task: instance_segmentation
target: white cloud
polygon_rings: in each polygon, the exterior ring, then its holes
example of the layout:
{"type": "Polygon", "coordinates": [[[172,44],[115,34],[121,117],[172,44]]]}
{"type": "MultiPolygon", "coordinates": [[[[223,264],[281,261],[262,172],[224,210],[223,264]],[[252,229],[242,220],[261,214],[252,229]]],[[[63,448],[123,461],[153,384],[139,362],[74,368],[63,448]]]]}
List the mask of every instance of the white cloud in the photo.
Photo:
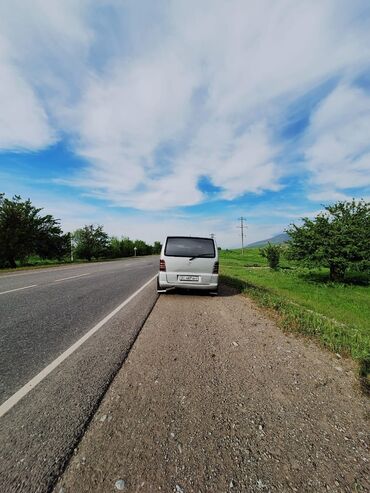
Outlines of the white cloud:
{"type": "MultiPolygon", "coordinates": [[[[322,102],[312,117],[306,138],[307,143],[306,154],[307,166],[312,175],[312,180],[314,184],[319,186],[326,192],[337,199],[341,199],[347,196],[343,193],[346,189],[370,186],[370,95],[358,88],[345,85],[340,85],[322,102]]],[[[310,195],[317,198],[322,191],[310,195]]]]}
{"type": "Polygon", "coordinates": [[[17,68],[7,59],[6,44],[0,36],[0,146],[0,150],[20,149],[35,150],[46,146],[53,142],[55,138],[53,130],[50,127],[47,116],[40,102],[31,86],[25,82],[17,68]]]}
{"type": "Polygon", "coordinates": [[[171,174],[154,187],[146,177],[151,171],[154,165],[152,155],[161,142],[175,138],[187,122],[186,115],[189,111],[189,103],[194,85],[194,75],[186,71],[173,55],[163,58],[143,60],[116,66],[101,77],[92,77],[88,83],[80,104],[69,112],[69,121],[77,136],[77,152],[92,163],[87,172],[77,183],[90,186],[95,183],[100,190],[120,196],[120,202],[129,204],[136,199],[140,208],[140,196],[125,195],[140,185],[145,185],[146,193],[152,197],[167,184],[171,185],[171,174]]]}
{"type": "Polygon", "coordinates": [[[70,0],[15,0],[11,2],[0,2],[0,9],[0,150],[40,150],[52,144],[59,138],[58,133],[67,129],[57,127],[56,120],[58,116],[55,111],[57,101],[59,105],[66,102],[73,92],[77,77],[81,75],[81,69],[86,69],[86,65],[81,63],[92,34],[81,19],[87,2],[70,0]]]}
{"type": "Polygon", "coordinates": [[[325,205],[333,202],[351,200],[350,196],[332,189],[320,189],[322,190],[310,192],[307,197],[312,201],[319,202],[325,205]]]}
{"type": "MultiPolygon", "coordinates": [[[[225,189],[221,196],[227,199],[232,199],[248,191],[257,193],[267,189],[277,191],[280,187],[278,181],[280,177],[280,172],[278,167],[274,162],[277,149],[269,140],[268,132],[265,123],[259,123],[251,126],[241,135],[236,137],[230,136],[221,143],[223,149],[218,149],[218,155],[214,161],[208,161],[206,168],[214,184],[225,189]]],[[[208,149],[213,147],[217,149],[219,144],[213,145],[210,140],[208,143],[208,149]]],[[[204,149],[204,155],[208,150],[204,149]]]]}
{"type": "MultiPolygon", "coordinates": [[[[284,0],[278,3],[271,0],[219,0],[163,2],[118,2],[111,0],[99,3],[88,0],[16,0],[0,4],[0,28],[6,42],[1,45],[5,54],[0,60],[2,78],[0,144],[4,148],[40,149],[52,143],[56,137],[67,138],[74,151],[86,161],[86,167],[63,179],[117,205],[148,209],[161,209],[201,203],[206,198],[198,188],[198,180],[204,176],[221,189],[219,197],[231,200],[246,193],[259,193],[281,189],[281,178],[288,172],[277,158],[283,150],[282,142],[276,142],[271,123],[289,103],[317,85],[333,77],[349,80],[370,62],[370,34],[362,15],[366,2],[338,0],[321,2],[284,0]],[[160,149],[172,148],[169,159],[160,149]]],[[[315,113],[306,143],[308,166],[318,187],[332,188],[335,163],[344,163],[335,179],[335,187],[359,186],[368,170],[368,158],[363,145],[369,119],[366,96],[348,85],[339,88],[315,113]],[[350,117],[355,122],[350,129],[345,120],[350,117]],[[319,167],[324,158],[326,163],[325,171],[319,167]]]]}
{"type": "Polygon", "coordinates": [[[95,75],[87,86],[85,96],[73,112],[77,115],[75,131],[79,138],[79,152],[92,162],[85,174],[77,179],[78,184],[95,185],[97,194],[112,200],[117,204],[134,206],[144,209],[154,209],[199,203],[204,199],[197,187],[198,178],[205,175],[217,186],[222,188],[221,197],[232,199],[247,192],[257,193],[280,189],[279,179],[285,172],[275,159],[280,148],[275,144],[267,122],[289,101],[329,77],[357,69],[369,55],[365,40],[370,41],[368,33],[360,30],[354,37],[351,13],[344,3],[339,10],[336,2],[317,3],[305,2],[298,4],[287,1],[277,5],[269,1],[247,2],[187,2],[172,3],[163,16],[160,33],[149,37],[151,43],[141,47],[133,59],[117,57],[103,74],[95,75]],[[156,150],[168,142],[181,149],[174,155],[169,169],[163,167],[160,158],[155,159],[156,150]]]}

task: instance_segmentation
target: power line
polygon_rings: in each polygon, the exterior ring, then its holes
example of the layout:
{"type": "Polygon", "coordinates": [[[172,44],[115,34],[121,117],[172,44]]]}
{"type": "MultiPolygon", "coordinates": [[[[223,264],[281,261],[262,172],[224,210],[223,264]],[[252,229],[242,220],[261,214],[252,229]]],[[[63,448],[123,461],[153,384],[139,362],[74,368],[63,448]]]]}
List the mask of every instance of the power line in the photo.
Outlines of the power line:
{"type": "Polygon", "coordinates": [[[242,246],[241,251],[242,249],[242,255],[244,255],[244,235],[245,237],[244,229],[248,228],[247,227],[247,225],[243,223],[246,222],[246,218],[241,216],[241,217],[237,219],[240,221],[240,226],[237,227],[241,229],[241,242],[242,246]]]}

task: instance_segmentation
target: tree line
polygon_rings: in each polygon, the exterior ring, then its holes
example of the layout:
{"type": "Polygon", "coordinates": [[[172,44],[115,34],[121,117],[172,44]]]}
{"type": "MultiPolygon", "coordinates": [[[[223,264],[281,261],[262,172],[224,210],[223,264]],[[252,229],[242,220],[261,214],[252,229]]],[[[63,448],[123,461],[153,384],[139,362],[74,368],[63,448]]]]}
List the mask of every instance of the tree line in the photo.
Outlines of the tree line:
{"type": "Polygon", "coordinates": [[[267,259],[269,266],[273,269],[279,269],[280,254],[284,254],[287,259],[295,260],[308,267],[327,267],[329,271],[329,276],[332,281],[343,281],[346,273],[349,269],[365,272],[369,272],[370,268],[370,203],[363,200],[357,201],[353,199],[352,201],[340,201],[327,207],[313,219],[307,218],[302,218],[302,225],[292,224],[286,231],[291,238],[286,245],[277,245],[269,244],[260,250],[260,254],[267,259]]]}
{"type": "Polygon", "coordinates": [[[157,240],[152,246],[141,240],[132,240],[127,237],[118,238],[107,234],[101,225],[87,225],[70,233],[63,233],[60,225],[60,221],[49,214],[43,216],[42,209],[34,207],[30,200],[23,200],[19,195],[12,198],[6,198],[4,194],[0,194],[0,268],[8,267],[13,268],[29,262],[30,258],[35,257],[44,260],[68,261],[75,260],[111,259],[123,257],[157,254],[161,251],[161,243],[157,240]]]}

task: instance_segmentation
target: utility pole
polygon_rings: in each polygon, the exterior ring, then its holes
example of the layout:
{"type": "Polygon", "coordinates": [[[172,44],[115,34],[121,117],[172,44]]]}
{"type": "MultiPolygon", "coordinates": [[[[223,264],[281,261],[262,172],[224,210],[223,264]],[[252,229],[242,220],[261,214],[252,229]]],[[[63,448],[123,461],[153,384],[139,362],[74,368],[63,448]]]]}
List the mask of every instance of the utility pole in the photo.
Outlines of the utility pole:
{"type": "Polygon", "coordinates": [[[242,249],[242,255],[244,255],[244,229],[248,228],[247,227],[247,225],[243,223],[246,222],[246,218],[241,216],[239,219],[240,221],[240,226],[238,226],[241,230],[241,242],[242,246],[241,251],[242,249]]]}

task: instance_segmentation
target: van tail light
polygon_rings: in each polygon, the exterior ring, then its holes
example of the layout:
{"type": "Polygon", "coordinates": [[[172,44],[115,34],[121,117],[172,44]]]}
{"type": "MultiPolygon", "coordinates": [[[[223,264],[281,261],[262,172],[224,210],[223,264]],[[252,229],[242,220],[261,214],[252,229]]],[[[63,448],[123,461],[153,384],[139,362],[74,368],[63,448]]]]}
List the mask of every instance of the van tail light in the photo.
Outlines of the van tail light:
{"type": "Polygon", "coordinates": [[[160,261],[159,270],[164,272],[166,271],[166,267],[165,260],[161,259],[160,261]]]}
{"type": "Polygon", "coordinates": [[[219,272],[219,263],[218,261],[214,263],[213,272],[213,274],[218,274],[219,272]]]}

